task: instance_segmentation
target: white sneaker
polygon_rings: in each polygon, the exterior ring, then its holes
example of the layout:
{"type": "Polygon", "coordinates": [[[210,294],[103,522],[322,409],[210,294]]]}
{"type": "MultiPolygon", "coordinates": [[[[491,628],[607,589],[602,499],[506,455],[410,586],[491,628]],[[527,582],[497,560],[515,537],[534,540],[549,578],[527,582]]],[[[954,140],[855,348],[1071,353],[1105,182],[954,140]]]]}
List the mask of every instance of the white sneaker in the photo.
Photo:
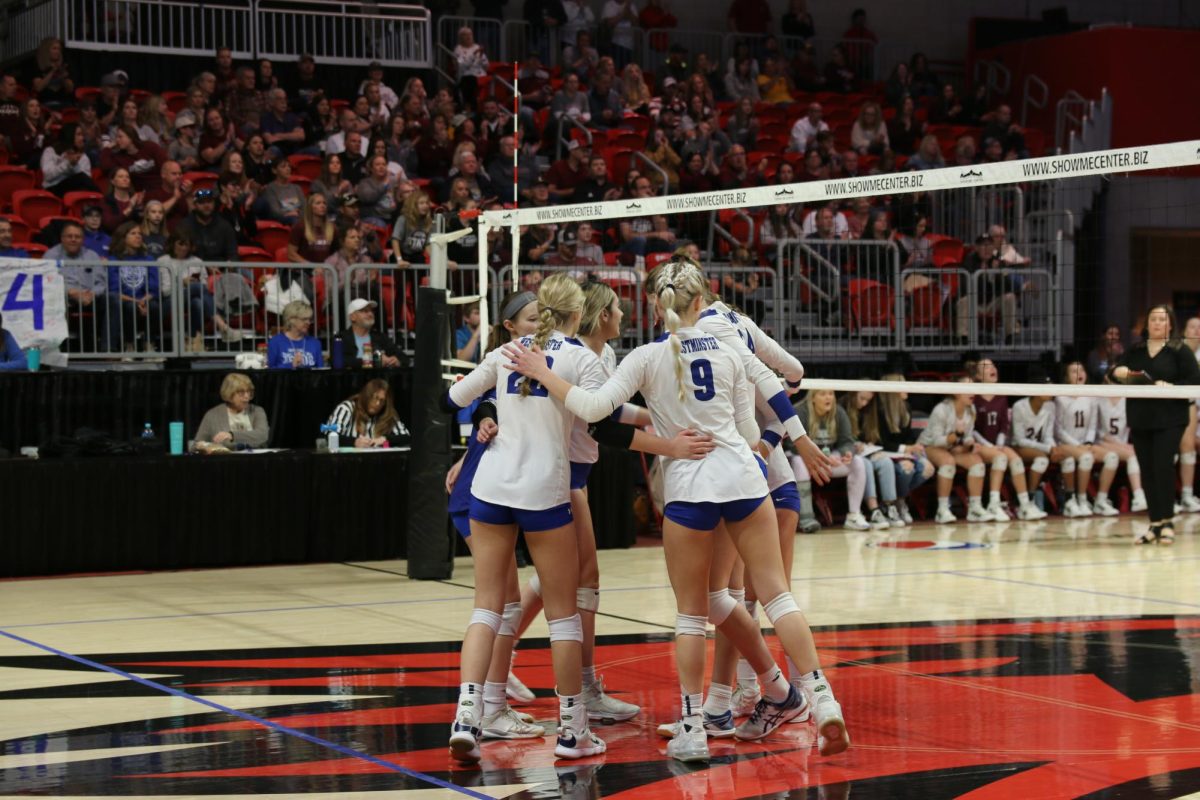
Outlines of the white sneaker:
{"type": "Polygon", "coordinates": [[[788,682],[807,700],[803,711],[800,715],[790,720],[788,724],[795,724],[808,722],[811,716],[812,700],[811,694],[808,692],[801,679],[794,679],[788,682]]]}
{"type": "MultiPolygon", "coordinates": [[[[734,718],[731,711],[727,711],[719,715],[714,716],[705,711],[702,714],[704,731],[709,738],[725,738],[732,737],[735,732],[734,718]]],[[[681,720],[673,723],[662,723],[656,729],[656,734],[662,738],[675,738],[684,724],[681,720]]]]}
{"type": "Polygon", "coordinates": [[[851,745],[840,705],[831,694],[816,693],[813,699],[813,715],[818,734],[818,751],[823,756],[831,756],[845,751],[851,745]]]}
{"type": "Polygon", "coordinates": [[[1175,502],[1173,508],[1173,513],[1177,515],[1183,512],[1183,506],[1181,502],[1175,502]]]}
{"type": "Polygon", "coordinates": [[[955,524],[959,519],[950,511],[948,507],[939,507],[935,516],[935,522],[939,524],[955,524]]]}
{"type": "Polygon", "coordinates": [[[1183,512],[1192,513],[1200,512],[1200,499],[1197,499],[1194,495],[1182,499],[1181,504],[1183,512]]]}
{"type": "Polygon", "coordinates": [[[890,524],[885,514],[881,508],[877,507],[871,511],[868,522],[872,529],[883,530],[890,528],[890,524]]]}
{"type": "Polygon", "coordinates": [[[988,522],[995,520],[989,511],[981,506],[968,507],[967,522],[988,522]]]}
{"type": "Polygon", "coordinates": [[[1076,507],[1079,517],[1089,517],[1094,515],[1095,513],[1089,500],[1086,496],[1082,497],[1076,496],[1076,507]]]}
{"type": "Polygon", "coordinates": [[[843,526],[844,529],[865,531],[870,529],[870,525],[867,520],[861,512],[854,512],[852,513],[847,513],[843,526]]]}
{"type": "Polygon", "coordinates": [[[735,689],[732,695],[732,712],[735,717],[743,717],[752,714],[761,695],[761,691],[756,681],[753,685],[745,685],[739,684],[735,689]]]}
{"type": "Polygon", "coordinates": [[[989,504],[986,508],[987,513],[991,516],[992,520],[996,522],[1007,522],[1011,520],[1010,516],[1007,509],[1002,502],[989,504]]]}
{"type": "Polygon", "coordinates": [[[889,525],[897,528],[904,527],[906,523],[902,517],[901,514],[896,505],[887,506],[887,512],[886,514],[889,525]]]}
{"type": "Polygon", "coordinates": [[[1145,512],[1149,508],[1143,493],[1142,495],[1135,494],[1132,500],[1131,499],[1130,511],[1134,513],[1145,512]]]}
{"type": "Polygon", "coordinates": [[[560,723],[555,753],[556,758],[575,759],[582,758],[606,752],[606,744],[603,740],[596,736],[586,726],[581,732],[560,723]]]}
{"type": "Polygon", "coordinates": [[[539,738],[545,735],[545,731],[541,726],[524,721],[511,707],[505,707],[482,720],[482,739],[520,739],[539,738]]]}
{"type": "Polygon", "coordinates": [[[510,670],[507,680],[506,687],[506,695],[512,702],[525,703],[533,702],[536,698],[533,692],[510,670]]]}
{"type": "Polygon", "coordinates": [[[805,694],[789,684],[789,695],[777,704],[764,698],[759,700],[753,713],[736,728],[735,735],[739,740],[750,741],[764,738],[779,727],[801,716],[808,704],[805,694]]]}
{"type": "Polygon", "coordinates": [[[708,761],[710,757],[706,734],[703,725],[695,725],[681,721],[677,723],[679,730],[667,745],[667,755],[675,759],[684,762],[708,761]]]}
{"type": "Polygon", "coordinates": [[[1018,520],[1031,521],[1044,519],[1048,514],[1039,508],[1035,503],[1029,502],[1019,507],[1017,514],[1018,520]]]}
{"type": "Polygon", "coordinates": [[[1064,517],[1073,518],[1082,516],[1074,495],[1066,500],[1062,507],[1062,513],[1064,517]]]}
{"type": "Polygon", "coordinates": [[[608,722],[621,722],[632,718],[640,712],[640,706],[625,702],[605,694],[602,676],[597,676],[595,682],[589,686],[585,685],[582,692],[589,719],[608,722]]]}
{"type": "Polygon", "coordinates": [[[1096,499],[1093,506],[1095,513],[1104,516],[1115,516],[1119,515],[1119,511],[1111,502],[1107,497],[1096,499]]]}
{"type": "Polygon", "coordinates": [[[470,709],[462,709],[452,726],[449,746],[451,757],[461,763],[471,764],[476,763],[480,760],[481,754],[478,742],[481,737],[481,729],[476,725],[470,709]]]}
{"type": "Polygon", "coordinates": [[[896,505],[899,510],[900,515],[906,525],[913,525],[914,521],[905,499],[899,499],[896,505]]]}

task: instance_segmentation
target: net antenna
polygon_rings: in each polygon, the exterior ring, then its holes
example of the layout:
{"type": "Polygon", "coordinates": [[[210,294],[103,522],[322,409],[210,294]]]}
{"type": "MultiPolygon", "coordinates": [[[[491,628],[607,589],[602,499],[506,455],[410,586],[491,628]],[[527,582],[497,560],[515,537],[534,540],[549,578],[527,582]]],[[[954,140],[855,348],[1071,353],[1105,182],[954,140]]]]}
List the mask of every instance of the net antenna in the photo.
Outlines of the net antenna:
{"type": "MultiPolygon", "coordinates": [[[[477,209],[457,211],[457,217],[464,227],[451,232],[444,232],[445,215],[438,216],[434,233],[430,236],[430,287],[447,292],[446,301],[448,305],[467,305],[478,302],[480,314],[480,328],[479,347],[481,352],[486,352],[489,327],[489,311],[486,299],[489,292],[486,247],[481,243],[486,242],[487,231],[492,227],[481,216],[481,211],[477,209]],[[479,218],[478,234],[481,241],[478,284],[478,294],[455,297],[449,293],[447,284],[448,264],[447,248],[449,244],[471,233],[470,221],[479,218]]],[[[443,357],[442,364],[443,368],[473,370],[478,364],[454,358],[443,357]]],[[[460,376],[446,371],[442,377],[454,382],[460,376]]]]}

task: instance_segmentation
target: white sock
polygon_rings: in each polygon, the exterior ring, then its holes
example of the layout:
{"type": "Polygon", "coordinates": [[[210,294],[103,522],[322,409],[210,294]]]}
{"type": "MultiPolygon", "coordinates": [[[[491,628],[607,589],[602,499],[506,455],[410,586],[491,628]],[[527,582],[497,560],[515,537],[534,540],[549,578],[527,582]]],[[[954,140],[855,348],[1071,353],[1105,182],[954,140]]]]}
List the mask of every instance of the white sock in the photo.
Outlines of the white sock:
{"type": "Polygon", "coordinates": [[[584,703],[582,694],[574,695],[564,695],[558,694],[560,727],[568,727],[578,733],[587,730],[588,726],[587,711],[584,703]]]}
{"type": "Polygon", "coordinates": [[[1100,504],[1108,499],[1108,493],[1105,491],[1098,491],[1095,497],[1095,503],[1100,504]]]}
{"type": "Polygon", "coordinates": [[[790,685],[784,677],[782,672],[776,665],[766,672],[758,675],[759,682],[762,688],[763,695],[769,702],[780,703],[786,699],[790,690],[790,685]]]}
{"type": "Polygon", "coordinates": [[[1144,502],[1145,498],[1144,489],[1139,488],[1139,489],[1134,490],[1134,496],[1135,498],[1144,502]]]}
{"type": "Polygon", "coordinates": [[[820,694],[832,697],[833,693],[829,682],[824,674],[822,670],[814,670],[813,672],[805,674],[800,678],[805,689],[811,694],[815,695],[820,694]]]}
{"type": "Polygon", "coordinates": [[[483,684],[468,682],[462,682],[460,686],[460,692],[456,714],[460,713],[465,708],[470,710],[474,724],[478,725],[482,719],[484,703],[483,701],[485,688],[483,684]]]}
{"type": "Polygon", "coordinates": [[[799,669],[793,661],[790,656],[785,656],[788,673],[789,681],[793,682],[802,674],[799,669]]]}
{"type": "Polygon", "coordinates": [[[949,510],[950,497],[939,497],[937,501],[938,509],[940,511],[944,509],[949,510]]]}
{"type": "Polygon", "coordinates": [[[969,499],[969,508],[972,510],[983,510],[982,502],[981,497],[977,496],[970,496],[969,499]]]}
{"type": "Polygon", "coordinates": [[[998,491],[991,491],[989,495],[989,505],[999,506],[1002,502],[1001,497],[1001,493],[998,491]]]}
{"type": "Polygon", "coordinates": [[[686,720],[690,718],[699,718],[703,707],[702,694],[698,693],[689,694],[685,690],[681,690],[681,717],[686,720]]]}
{"type": "Polygon", "coordinates": [[[582,679],[582,683],[584,687],[589,687],[595,684],[596,680],[595,669],[594,665],[590,666],[584,666],[581,671],[582,679]]]}
{"type": "Polygon", "coordinates": [[[732,687],[726,685],[713,683],[709,687],[708,694],[703,705],[704,712],[711,716],[718,716],[730,710],[732,705],[732,687]]]}
{"type": "Polygon", "coordinates": [[[740,686],[753,686],[756,682],[756,674],[753,668],[746,659],[739,659],[737,665],[737,681],[740,686]]]}
{"type": "Polygon", "coordinates": [[[1182,500],[1186,501],[1193,498],[1194,492],[1193,488],[1189,486],[1183,486],[1181,489],[1182,500]]]}
{"type": "Polygon", "coordinates": [[[1018,501],[1021,506],[1025,506],[1029,505],[1031,501],[1028,492],[1018,492],[1018,501]]]}
{"type": "Polygon", "coordinates": [[[484,711],[484,716],[489,716],[503,709],[507,705],[506,694],[506,683],[500,683],[486,682],[483,689],[484,711]]]}

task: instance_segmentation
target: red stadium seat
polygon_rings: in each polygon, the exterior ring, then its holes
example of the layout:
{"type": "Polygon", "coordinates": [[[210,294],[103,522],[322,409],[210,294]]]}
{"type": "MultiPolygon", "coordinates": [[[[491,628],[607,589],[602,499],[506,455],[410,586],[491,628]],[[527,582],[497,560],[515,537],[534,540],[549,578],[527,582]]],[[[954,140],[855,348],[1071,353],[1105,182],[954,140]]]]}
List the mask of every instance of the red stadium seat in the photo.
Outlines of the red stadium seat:
{"type": "Polygon", "coordinates": [[[647,274],[656,268],[661,264],[671,259],[673,254],[662,252],[654,252],[645,256],[645,269],[647,274]]]}
{"type": "Polygon", "coordinates": [[[307,197],[310,192],[312,179],[304,175],[293,174],[289,180],[289,183],[300,186],[307,197]]]}
{"type": "Polygon", "coordinates": [[[98,87],[77,87],[74,91],[74,95],[77,101],[81,103],[88,102],[96,103],[100,98],[102,90],[98,87]]]}
{"type": "Polygon", "coordinates": [[[940,330],[943,326],[943,299],[940,285],[935,282],[924,287],[914,290],[911,295],[911,310],[907,318],[909,328],[936,329],[940,330]]]}
{"type": "Polygon", "coordinates": [[[57,222],[71,222],[82,225],[82,220],[79,216],[63,215],[53,215],[40,218],[37,226],[39,230],[44,230],[57,222]]]}
{"type": "Polygon", "coordinates": [[[641,150],[645,148],[646,144],[645,136],[637,133],[629,133],[623,132],[618,134],[609,141],[610,146],[617,149],[641,150]]]}
{"type": "Polygon", "coordinates": [[[100,205],[103,201],[104,195],[98,192],[86,191],[75,191],[66,193],[63,198],[63,203],[67,214],[74,216],[81,217],[83,208],[89,205],[100,205]]]}
{"type": "Polygon", "coordinates": [[[939,268],[962,263],[964,247],[962,242],[956,239],[947,237],[933,242],[932,259],[933,265],[939,268]]]}
{"type": "Polygon", "coordinates": [[[865,329],[890,330],[894,325],[895,294],[892,288],[888,285],[869,280],[853,279],[850,283],[849,296],[852,328],[861,332],[865,329]]]}
{"type": "Polygon", "coordinates": [[[0,171],[0,210],[12,210],[12,198],[18,191],[31,190],[36,186],[36,176],[32,171],[22,166],[1,166],[0,171]]]}
{"type": "Polygon", "coordinates": [[[194,191],[198,189],[216,189],[217,175],[209,172],[187,172],[182,175],[182,180],[186,182],[190,182],[194,191]]]}
{"type": "Polygon", "coordinates": [[[288,156],[288,160],[292,165],[294,176],[306,177],[310,180],[315,180],[319,177],[323,167],[322,159],[318,156],[297,154],[288,156]]]}
{"type": "Polygon", "coordinates": [[[42,244],[34,242],[14,242],[13,248],[25,250],[31,258],[41,258],[47,252],[48,247],[42,244]]]}
{"type": "Polygon", "coordinates": [[[622,120],[621,127],[629,128],[641,136],[644,142],[645,138],[648,134],[652,123],[649,117],[637,115],[627,116],[622,120]]]}
{"type": "Polygon", "coordinates": [[[276,253],[282,247],[285,251],[290,240],[291,232],[290,227],[281,223],[269,220],[258,221],[256,241],[269,253],[276,253]]]}
{"type": "Polygon", "coordinates": [[[273,261],[271,253],[260,247],[243,245],[238,247],[238,258],[240,262],[257,263],[269,263],[273,261]]]}
{"type": "Polygon", "coordinates": [[[174,114],[182,110],[187,104],[187,93],[180,91],[169,91],[162,91],[161,97],[167,109],[174,114]]]}
{"type": "Polygon", "coordinates": [[[14,214],[0,214],[0,219],[4,219],[8,220],[13,230],[13,241],[26,241],[30,238],[32,229],[24,219],[14,214]]]}
{"type": "Polygon", "coordinates": [[[21,217],[33,228],[39,228],[38,222],[44,217],[60,215],[63,210],[62,201],[54,194],[45,190],[30,189],[13,192],[12,199],[14,213],[21,217]]]}

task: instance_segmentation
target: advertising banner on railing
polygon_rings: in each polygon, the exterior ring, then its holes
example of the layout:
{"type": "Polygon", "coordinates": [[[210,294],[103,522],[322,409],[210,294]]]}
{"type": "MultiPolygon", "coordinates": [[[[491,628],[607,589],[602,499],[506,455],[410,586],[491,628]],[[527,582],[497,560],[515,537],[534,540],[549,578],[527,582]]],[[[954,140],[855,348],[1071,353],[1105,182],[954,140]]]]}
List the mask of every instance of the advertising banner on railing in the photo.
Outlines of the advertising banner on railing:
{"type": "Polygon", "coordinates": [[[11,333],[19,345],[24,349],[35,347],[45,350],[55,349],[68,335],[65,307],[63,278],[54,261],[43,260],[0,258],[0,313],[3,319],[3,328],[11,333]]]}

